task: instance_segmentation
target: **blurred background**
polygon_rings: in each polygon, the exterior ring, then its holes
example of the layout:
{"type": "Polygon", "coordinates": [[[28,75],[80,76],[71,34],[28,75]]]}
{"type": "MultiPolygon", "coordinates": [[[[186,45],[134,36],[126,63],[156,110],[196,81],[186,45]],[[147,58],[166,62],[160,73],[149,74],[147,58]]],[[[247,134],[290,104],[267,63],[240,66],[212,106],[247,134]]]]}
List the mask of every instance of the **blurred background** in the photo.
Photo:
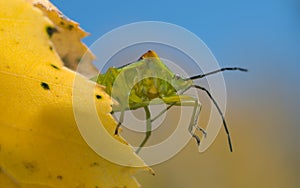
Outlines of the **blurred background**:
{"type": "MultiPolygon", "coordinates": [[[[298,71],[300,67],[300,1],[294,0],[284,0],[222,1],[174,1],[167,0],[139,1],[135,0],[125,1],[107,1],[89,0],[81,1],[63,0],[51,0],[66,16],[80,23],[81,27],[92,34],[83,40],[88,46],[104,34],[117,27],[137,21],[164,21],[179,25],[191,31],[203,40],[210,49],[217,59],[221,67],[230,66],[247,67],[250,71],[246,74],[224,73],[227,89],[227,104],[226,116],[233,139],[234,153],[229,153],[225,134],[223,128],[214,143],[205,153],[199,153],[193,140],[173,158],[161,164],[153,166],[156,176],[141,172],[135,176],[144,188],[161,187],[187,187],[191,188],[198,187],[300,187],[300,159],[300,112],[300,88],[296,85],[300,79],[298,71]]],[[[209,108],[203,108],[200,124],[207,121],[210,110],[210,100],[204,95],[200,101],[209,108]]]]}

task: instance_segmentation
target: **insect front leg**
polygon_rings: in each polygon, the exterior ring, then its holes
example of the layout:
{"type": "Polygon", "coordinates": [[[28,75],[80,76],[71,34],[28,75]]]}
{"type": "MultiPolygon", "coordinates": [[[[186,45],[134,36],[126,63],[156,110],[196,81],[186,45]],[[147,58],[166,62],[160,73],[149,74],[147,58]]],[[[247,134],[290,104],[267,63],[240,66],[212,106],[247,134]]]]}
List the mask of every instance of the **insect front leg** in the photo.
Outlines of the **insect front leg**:
{"type": "Polygon", "coordinates": [[[139,147],[136,151],[136,153],[140,153],[139,152],[148,140],[151,135],[152,130],[151,115],[150,111],[148,107],[149,106],[145,106],[144,108],[146,115],[146,136],[142,142],[139,147]]]}
{"type": "Polygon", "coordinates": [[[200,105],[198,101],[195,97],[194,99],[194,103],[193,110],[190,122],[189,129],[190,134],[196,139],[198,146],[200,145],[200,138],[194,133],[193,128],[197,128],[196,129],[201,131],[204,135],[206,138],[206,134],[207,134],[204,129],[200,127],[196,124],[198,124],[198,119],[201,109],[201,103],[200,105]]]}
{"type": "MultiPolygon", "coordinates": [[[[200,112],[201,108],[201,104],[199,103],[197,98],[192,96],[184,95],[179,95],[177,96],[172,96],[163,98],[164,102],[168,104],[170,104],[167,108],[161,112],[158,116],[162,115],[162,112],[164,113],[165,112],[170,108],[175,105],[178,106],[189,106],[193,107],[193,110],[189,126],[188,130],[192,136],[192,137],[196,139],[198,146],[200,143],[200,139],[194,132],[194,128],[197,130],[201,131],[204,135],[205,138],[207,134],[205,130],[197,125],[198,123],[198,119],[200,112]]],[[[157,116],[153,119],[157,118],[157,116]]]]}

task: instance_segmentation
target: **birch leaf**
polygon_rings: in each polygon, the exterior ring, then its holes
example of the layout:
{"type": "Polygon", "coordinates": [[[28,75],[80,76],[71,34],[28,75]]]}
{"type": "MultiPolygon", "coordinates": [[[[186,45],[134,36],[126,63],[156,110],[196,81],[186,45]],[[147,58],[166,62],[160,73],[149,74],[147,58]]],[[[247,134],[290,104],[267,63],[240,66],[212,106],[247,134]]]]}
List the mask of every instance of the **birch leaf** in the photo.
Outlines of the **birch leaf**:
{"type": "MultiPolygon", "coordinates": [[[[74,116],[72,97],[75,89],[80,91],[82,101],[79,113],[88,114],[85,101],[91,96],[86,92],[86,88],[92,88],[99,119],[103,119],[103,125],[107,131],[102,134],[104,138],[99,138],[100,143],[107,137],[111,138],[116,123],[110,114],[111,108],[111,99],[104,91],[102,87],[91,82],[82,76],[76,76],[75,72],[65,68],[50,39],[53,35],[55,25],[37,8],[27,1],[21,0],[11,0],[7,1],[0,1],[0,82],[0,106],[1,110],[0,117],[0,187],[139,187],[138,183],[132,177],[138,170],[145,169],[151,171],[135,153],[130,146],[123,144],[118,148],[103,144],[103,146],[113,154],[130,161],[133,166],[139,166],[139,168],[120,166],[106,160],[95,153],[86,143],[78,130],[74,116]],[[74,78],[79,79],[79,85],[73,88],[74,78]]],[[[121,137],[115,136],[121,143],[126,143],[121,137]]]]}
{"type": "Polygon", "coordinates": [[[81,42],[81,39],[89,35],[89,33],[85,32],[81,27],[80,29],[79,24],[73,21],[65,16],[52,4],[47,0],[26,0],[31,2],[34,6],[40,9],[44,14],[46,16],[51,20],[54,25],[57,32],[54,32],[50,40],[53,44],[54,48],[61,58],[65,66],[82,74],[87,77],[90,77],[98,74],[99,72],[95,66],[92,63],[95,58],[91,51],[86,47],[86,45],[81,42]],[[80,70],[78,65],[80,61],[80,70]],[[82,58],[84,55],[84,61],[82,58]]]}

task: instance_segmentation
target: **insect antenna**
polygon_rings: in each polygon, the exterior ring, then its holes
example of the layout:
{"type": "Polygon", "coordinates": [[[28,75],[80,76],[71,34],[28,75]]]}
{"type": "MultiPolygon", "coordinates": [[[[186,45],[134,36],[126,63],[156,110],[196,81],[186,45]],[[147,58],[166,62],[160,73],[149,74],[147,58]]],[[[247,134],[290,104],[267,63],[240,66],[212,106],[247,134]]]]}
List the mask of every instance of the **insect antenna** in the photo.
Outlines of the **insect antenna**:
{"type": "Polygon", "coordinates": [[[198,75],[187,78],[185,79],[188,80],[190,79],[191,80],[202,78],[207,76],[210,75],[220,72],[229,70],[230,71],[239,70],[237,71],[247,72],[248,70],[243,68],[237,67],[225,67],[227,68],[223,68],[207,73],[198,75]]]}
{"type": "Polygon", "coordinates": [[[228,129],[227,124],[225,120],[225,118],[219,106],[208,90],[206,88],[196,85],[192,85],[192,87],[205,91],[209,97],[213,102],[219,113],[222,119],[225,130],[227,135],[229,147],[231,152],[233,151],[232,147],[230,134],[228,129]]]}
{"type": "Polygon", "coordinates": [[[128,63],[124,65],[122,65],[116,68],[119,69],[120,69],[132,64],[138,61],[134,61],[129,63],[128,63]]]}

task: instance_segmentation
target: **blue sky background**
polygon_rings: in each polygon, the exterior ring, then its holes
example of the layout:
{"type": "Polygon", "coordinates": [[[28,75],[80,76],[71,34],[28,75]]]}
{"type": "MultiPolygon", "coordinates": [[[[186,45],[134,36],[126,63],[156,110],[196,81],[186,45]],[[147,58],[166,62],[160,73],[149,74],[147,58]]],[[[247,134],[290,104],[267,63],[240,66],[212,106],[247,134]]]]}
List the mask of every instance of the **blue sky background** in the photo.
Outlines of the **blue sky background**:
{"type": "MultiPolygon", "coordinates": [[[[68,17],[80,23],[81,27],[92,35],[83,40],[88,46],[104,34],[117,27],[137,21],[164,21],[179,25],[191,31],[203,40],[211,50],[221,66],[239,66],[246,67],[251,71],[244,75],[226,73],[225,77],[228,90],[228,118],[232,117],[231,126],[236,136],[240,135],[240,140],[250,137],[244,144],[259,141],[258,145],[247,147],[244,151],[240,148],[246,155],[237,153],[226,158],[227,151],[220,156],[227,160],[217,159],[220,153],[202,155],[202,159],[192,150],[187,152],[191,156],[179,155],[173,160],[173,164],[180,166],[182,173],[177,173],[173,170],[172,160],[156,168],[158,172],[157,178],[147,177],[138,178],[142,183],[151,187],[150,183],[154,182],[152,187],[179,187],[181,182],[187,187],[198,187],[199,184],[188,184],[195,181],[199,181],[198,170],[194,173],[189,173],[191,169],[197,166],[192,157],[202,165],[197,168],[205,170],[214,169],[213,174],[239,166],[245,169],[250,169],[257,164],[262,164],[255,170],[248,170],[249,174],[242,177],[240,171],[232,171],[228,177],[221,173],[218,181],[210,181],[215,183],[220,182],[216,187],[245,187],[242,183],[230,182],[230,178],[241,175],[241,181],[256,183],[253,179],[265,178],[261,182],[273,181],[275,184],[264,184],[264,187],[286,187],[285,182],[290,182],[290,188],[300,184],[299,178],[295,175],[300,173],[300,149],[299,145],[300,121],[299,113],[300,109],[300,91],[299,87],[300,77],[300,0],[286,0],[218,1],[214,0],[208,1],[196,1],[187,0],[183,1],[165,0],[140,1],[135,0],[121,1],[113,0],[109,1],[89,0],[82,1],[66,0],[51,0],[55,5],[68,17]],[[217,165],[213,168],[203,166],[212,163],[220,165],[230,164],[230,167],[226,166],[219,169],[217,165]],[[251,148],[261,147],[265,150],[255,151],[250,155],[251,148]],[[232,162],[232,157],[237,155],[236,161],[250,159],[239,163],[232,162]],[[265,174],[276,174],[264,178],[265,174]],[[209,159],[205,160],[205,156],[210,156],[209,159]],[[233,123],[238,118],[239,123],[233,123]],[[257,160],[252,165],[252,160],[257,160]],[[282,161],[282,167],[278,166],[282,161]],[[266,157],[263,161],[261,156],[266,157]],[[249,166],[242,166],[249,163],[249,166]],[[222,161],[220,164],[216,161],[222,161]],[[190,165],[189,161],[193,161],[190,165]]],[[[207,187],[214,187],[213,184],[205,184],[206,179],[202,179],[200,184],[207,187]]],[[[261,183],[252,185],[246,184],[250,187],[263,187],[261,183]]],[[[222,142],[222,147],[227,144],[222,142]]],[[[205,178],[205,174],[200,174],[205,178]]]]}
{"type": "Polygon", "coordinates": [[[292,40],[299,39],[297,35],[299,31],[299,3],[295,0],[269,0],[245,2],[246,1],[192,1],[188,0],[184,1],[172,1],[168,0],[162,1],[141,1],[133,0],[124,2],[114,0],[105,2],[96,0],[74,1],[68,0],[60,1],[54,0],[53,3],[59,7],[64,14],[79,22],[83,28],[93,34],[84,41],[89,44],[105,33],[116,27],[126,24],[138,21],[153,20],[170,22],[184,27],[198,35],[212,47],[217,46],[216,44],[223,43],[229,40],[240,38],[257,39],[257,37],[263,38],[267,41],[271,41],[281,39],[281,44],[286,44],[292,40]]]}
{"type": "Polygon", "coordinates": [[[241,65],[245,64],[250,68],[253,66],[258,67],[266,73],[267,69],[278,74],[288,74],[293,79],[298,78],[296,69],[299,68],[299,63],[300,56],[298,52],[300,48],[300,23],[299,19],[300,13],[300,3],[296,0],[273,0],[235,1],[231,0],[227,1],[193,1],[189,0],[183,1],[166,0],[162,1],[139,1],[135,0],[125,1],[115,1],[117,0],[105,1],[92,0],[78,1],[65,0],[63,1],[53,0],[52,2],[67,16],[80,23],[81,27],[92,34],[83,40],[88,46],[104,34],[117,27],[134,22],[148,20],[169,22],[184,27],[197,35],[205,42],[215,55],[221,65],[241,65]]]}

